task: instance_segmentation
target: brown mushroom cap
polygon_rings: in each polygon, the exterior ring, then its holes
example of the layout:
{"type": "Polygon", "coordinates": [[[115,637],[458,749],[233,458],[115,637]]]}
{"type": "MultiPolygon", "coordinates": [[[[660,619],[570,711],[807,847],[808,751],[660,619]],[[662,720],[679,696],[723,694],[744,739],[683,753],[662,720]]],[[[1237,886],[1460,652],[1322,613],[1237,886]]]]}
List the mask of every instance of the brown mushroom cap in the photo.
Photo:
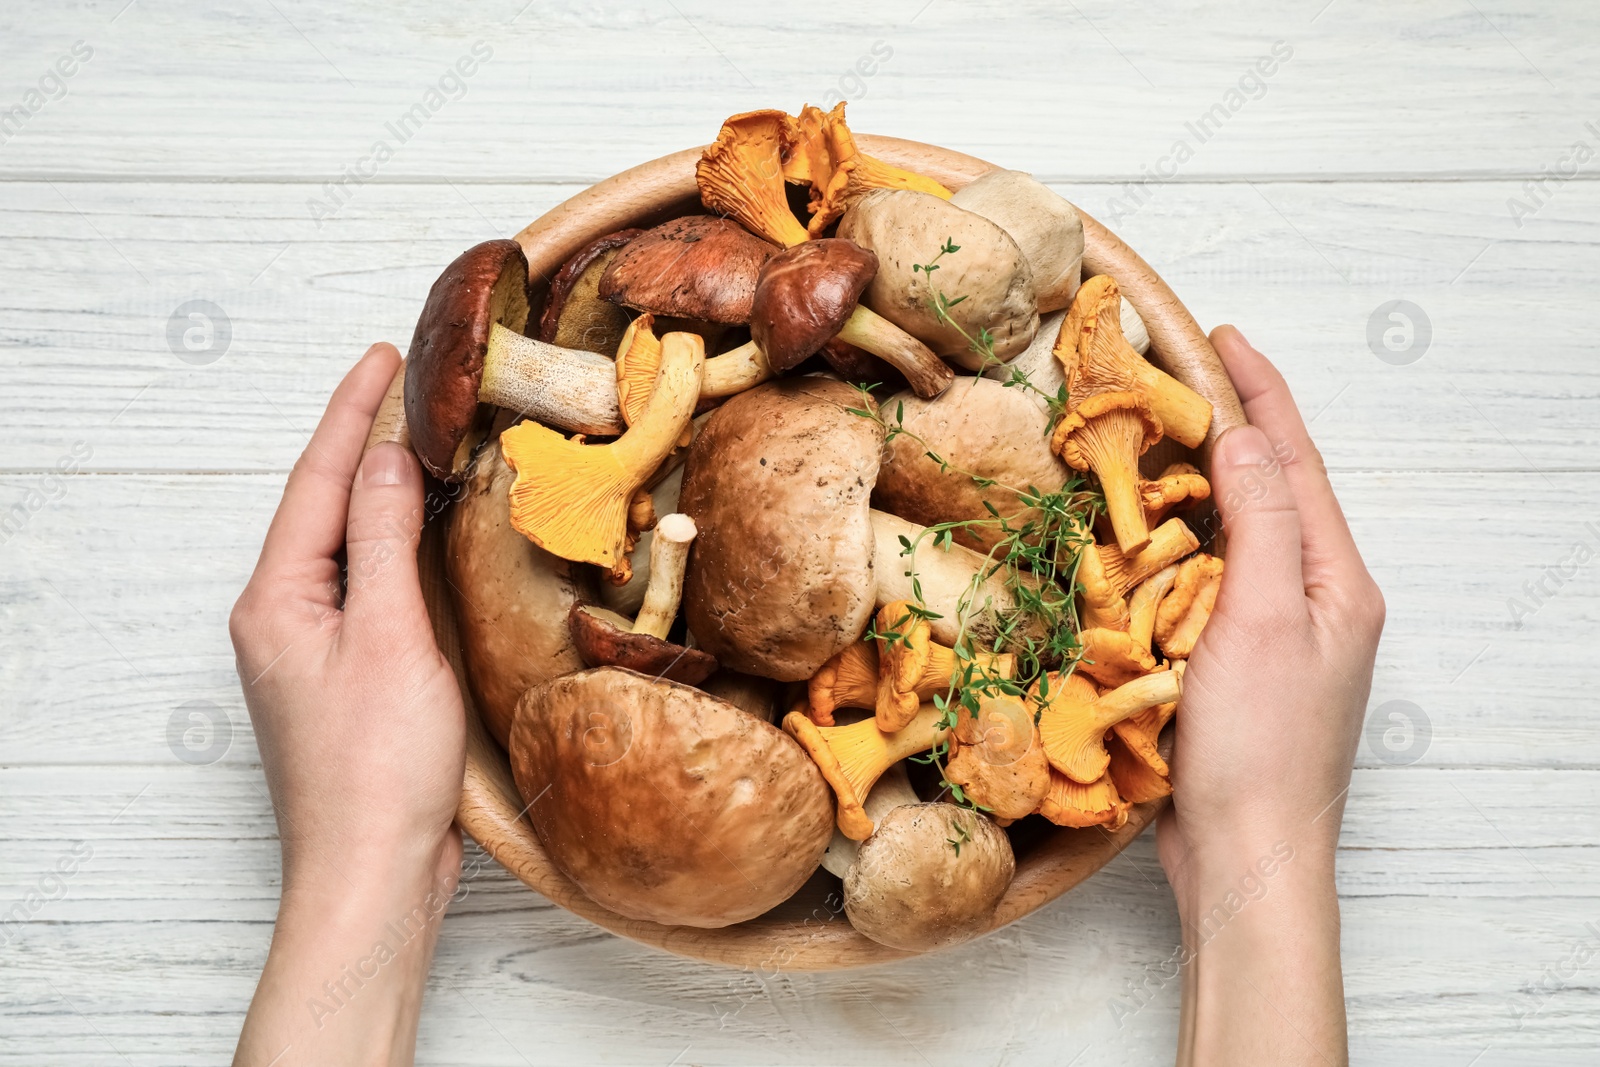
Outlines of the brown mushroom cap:
{"type": "Polygon", "coordinates": [[[528,815],[551,859],[592,899],[626,917],[673,925],[718,928],[759,916],[792,895],[815,870],[832,835],[832,798],[817,768],[784,732],[703,691],[616,668],[603,668],[562,677],[530,689],[519,703],[509,751],[517,788],[530,803],[528,815]]]}
{"type": "Polygon", "coordinates": [[[453,510],[446,548],[447,575],[453,588],[469,687],[489,732],[505,746],[517,701],[528,687],[584,667],[570,633],[567,614],[573,604],[593,599],[596,592],[592,569],[554,556],[535,545],[510,525],[509,492],[515,477],[495,447],[482,450],[453,510]]]}
{"type": "Polygon", "coordinates": [[[675,219],[647,231],[623,247],[612,260],[599,281],[599,296],[615,303],[662,315],[729,324],[748,323],[759,271],[778,249],[727,219],[706,214],[675,219]]]}
{"type": "Polygon", "coordinates": [[[961,942],[985,931],[1015,872],[1015,859],[1006,834],[984,816],[949,803],[907,804],[892,809],[863,843],[855,863],[844,879],[845,911],[855,929],[883,945],[921,952],[961,942]],[[951,842],[960,841],[959,851],[951,842]]]}
{"type": "Polygon", "coordinates": [[[761,270],[756,286],[750,321],[752,339],[760,347],[774,371],[781,373],[799,364],[837,334],[856,307],[861,294],[877,272],[878,259],[874,253],[847,240],[834,238],[808,241],[774,255],[761,270]]]}
{"type": "MultiPolygon", "coordinates": [[[[964,378],[938,397],[927,401],[908,391],[882,401],[882,409],[891,422],[898,418],[907,431],[888,443],[874,494],[875,507],[923,525],[990,517],[986,501],[1015,528],[1027,520],[1015,490],[1059,491],[1074,474],[1050,448],[1051,419],[1024,388],[1006,386],[986,378],[964,378]],[[972,476],[993,480],[994,485],[980,486],[972,476]],[[946,460],[948,468],[928,456],[930,451],[946,460]]],[[[1004,536],[996,523],[954,530],[955,541],[985,552],[1004,536]]]]}
{"type": "Polygon", "coordinates": [[[647,633],[635,632],[629,620],[617,613],[593,604],[573,604],[569,613],[569,622],[574,642],[583,661],[591,667],[618,666],[649,676],[697,686],[718,668],[716,659],[702,650],[689,648],[647,633]]]}
{"type": "Polygon", "coordinates": [[[417,322],[406,361],[404,403],[413,449],[429,472],[448,481],[456,480],[473,443],[470,433],[479,413],[479,392],[491,328],[496,323],[521,334],[529,316],[528,265],[522,249],[514,240],[498,239],[478,244],[459,255],[435,280],[417,322]]]}
{"type": "Polygon", "coordinates": [[[591,242],[566,261],[551,280],[547,303],[540,322],[539,340],[571,349],[585,350],[612,357],[629,322],[628,313],[616,304],[602,299],[598,292],[599,281],[618,250],[644,232],[631,227],[602,236],[591,242]]]}
{"type": "Polygon", "coordinates": [[[738,395],[711,415],[690,446],[679,507],[699,526],[685,581],[684,613],[697,644],[734,669],[783,681],[806,680],[834,655],[859,637],[875,610],[874,535],[869,505],[884,434],[877,423],[847,410],[864,406],[860,392],[840,382],[803,376],[771,382],[738,395]]]}

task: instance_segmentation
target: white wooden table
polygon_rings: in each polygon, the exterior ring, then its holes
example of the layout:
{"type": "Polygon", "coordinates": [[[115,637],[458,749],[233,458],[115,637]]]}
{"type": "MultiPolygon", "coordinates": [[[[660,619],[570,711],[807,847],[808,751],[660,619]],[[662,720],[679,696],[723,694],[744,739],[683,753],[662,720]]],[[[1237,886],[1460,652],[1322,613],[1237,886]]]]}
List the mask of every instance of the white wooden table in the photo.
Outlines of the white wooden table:
{"type": "MultiPolygon", "coordinates": [[[[301,0],[12,0],[0,12],[0,589],[0,1064],[209,1064],[226,1062],[268,943],[280,877],[273,822],[224,627],[284,480],[333,384],[372,339],[406,340],[428,282],[465,245],[516,229],[586,184],[641,160],[706,140],[733,111],[849,98],[856,128],[935,141],[1038,174],[1119,231],[1167,276],[1205,325],[1234,321],[1287,371],[1390,608],[1340,853],[1346,984],[1356,1062],[1406,1065],[1595,1064],[1600,1043],[1600,665],[1594,628],[1600,612],[1600,371],[1593,344],[1600,261],[1600,7],[1579,1],[1469,0],[1126,3],[817,2],[774,9],[696,1],[310,4],[301,0]],[[480,40],[493,55],[460,81],[440,80],[480,40]],[[213,334],[184,337],[190,307],[221,309],[213,334]],[[173,736],[192,714],[216,716],[218,729],[173,736]]],[[[430,1064],[1160,1064],[1174,1046],[1178,985],[1153,977],[1179,936],[1170,895],[1147,836],[1079,891],[988,940],[917,962],[831,976],[737,974],[643,950],[555,909],[485,862],[446,919],[422,1024],[419,1061],[430,1064]]]]}

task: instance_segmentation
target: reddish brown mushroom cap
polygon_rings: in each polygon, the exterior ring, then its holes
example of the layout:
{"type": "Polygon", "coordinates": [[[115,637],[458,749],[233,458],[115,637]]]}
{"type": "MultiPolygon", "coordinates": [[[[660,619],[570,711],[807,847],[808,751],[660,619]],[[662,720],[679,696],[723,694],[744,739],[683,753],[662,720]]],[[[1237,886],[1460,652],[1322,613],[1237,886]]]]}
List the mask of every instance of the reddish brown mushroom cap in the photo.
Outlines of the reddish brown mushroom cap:
{"type": "Polygon", "coordinates": [[[701,649],[691,649],[648,633],[634,632],[623,617],[604,608],[586,604],[573,604],[568,619],[574,644],[585,663],[591,667],[618,666],[649,676],[690,685],[698,685],[718,669],[717,659],[701,649]]]}
{"type": "Polygon", "coordinates": [[[857,306],[860,295],[878,271],[877,254],[842,238],[807,241],[774,255],[761,270],[755,291],[750,325],[752,337],[775,372],[786,372],[822,347],[838,333],[857,306]]]}
{"type": "Polygon", "coordinates": [[[601,236],[582,248],[564,263],[551,280],[547,303],[540,321],[539,341],[614,357],[617,343],[628,322],[628,313],[611,302],[598,300],[598,282],[614,253],[644,232],[636,227],[601,236]]]}
{"type": "Polygon", "coordinates": [[[748,321],[759,272],[778,247],[755,236],[728,219],[704,215],[675,219],[645,232],[618,251],[599,281],[599,296],[612,302],[660,315],[740,325],[748,321]]]}
{"type": "Polygon", "coordinates": [[[406,362],[404,405],[413,448],[424,466],[437,477],[450,481],[458,480],[464,456],[459,455],[478,416],[480,387],[491,328],[496,323],[521,334],[529,314],[527,261],[520,246],[513,240],[497,239],[471,247],[445,268],[433,284],[417,323],[406,362]]]}

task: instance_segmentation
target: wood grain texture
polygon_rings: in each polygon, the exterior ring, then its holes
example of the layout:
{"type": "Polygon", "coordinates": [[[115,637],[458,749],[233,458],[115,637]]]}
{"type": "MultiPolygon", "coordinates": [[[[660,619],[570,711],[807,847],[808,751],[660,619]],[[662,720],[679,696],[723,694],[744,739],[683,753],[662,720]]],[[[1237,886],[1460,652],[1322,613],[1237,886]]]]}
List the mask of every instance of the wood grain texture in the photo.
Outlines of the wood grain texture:
{"type": "MultiPolygon", "coordinates": [[[[467,244],[510,233],[600,177],[709,136],[728,112],[849,94],[854,126],[938,142],[1039,175],[1129,240],[1206,326],[1233,320],[1287,372],[1391,610],[1371,701],[1411,700],[1429,717],[1433,736],[1416,764],[1390,767],[1363,743],[1338,858],[1354,1061],[1410,1067],[1593,1063],[1595,964],[1551,978],[1599,919],[1593,648],[1600,598],[1594,563],[1550,578],[1600,521],[1592,296],[1600,282],[1600,187],[1588,166],[1516,220],[1509,205],[1600,121],[1593,4],[1424,0],[1406,5],[1153,3],[810,4],[803,20],[723,4],[263,5],[69,2],[0,10],[0,111],[81,38],[96,54],[0,151],[0,513],[23,503],[27,522],[0,545],[0,916],[21,902],[74,840],[96,848],[61,896],[0,935],[0,1064],[225,1062],[269,939],[277,887],[276,839],[224,629],[283,481],[335,381],[372,339],[406,342],[427,284],[467,244]],[[479,38],[496,55],[374,175],[318,221],[311,205],[479,38]],[[1381,363],[1367,345],[1373,311],[1394,298],[1415,301],[1432,320],[1432,347],[1409,367],[1381,363]],[[207,699],[231,716],[232,745],[212,766],[181,765],[166,742],[173,711],[207,699]],[[195,367],[168,347],[168,317],[191,298],[224,307],[235,336],[221,360],[195,367]],[[1204,144],[1187,128],[1281,38],[1295,54],[1204,144]],[[61,495],[45,474],[79,442],[93,451],[61,495]],[[1145,182],[1182,138],[1195,150],[1170,182],[1145,182]],[[858,83],[845,76],[879,41],[893,53],[858,83]]],[[[419,1063],[621,1063],[1158,1063],[1171,1057],[1177,986],[1148,979],[1177,943],[1171,902],[1148,835],[1070,896],[965,950],[846,974],[732,973],[638,948],[540,899],[481,856],[446,924],[424,1014],[419,1063]],[[981,1011],[951,1011],[950,980],[992,992],[981,1011]],[[1152,1002],[1119,1026],[1108,1005],[1135,983],[1152,1002]]]]}

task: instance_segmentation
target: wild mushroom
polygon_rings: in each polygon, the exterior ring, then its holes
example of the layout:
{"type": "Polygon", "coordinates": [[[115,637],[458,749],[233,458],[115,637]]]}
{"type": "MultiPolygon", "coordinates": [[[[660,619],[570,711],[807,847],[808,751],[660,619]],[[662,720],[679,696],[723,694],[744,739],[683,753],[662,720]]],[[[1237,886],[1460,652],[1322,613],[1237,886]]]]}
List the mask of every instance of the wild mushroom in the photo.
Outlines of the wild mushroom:
{"type": "Polygon", "coordinates": [[[1129,346],[1141,356],[1146,356],[1151,346],[1147,328],[1142,317],[1125,295],[1121,300],[1119,320],[1123,335],[1129,346]]]}
{"type": "Polygon", "coordinates": [[[618,434],[623,427],[616,400],[611,359],[592,353],[558,347],[521,335],[529,314],[527,293],[528,265],[519,244],[510,240],[493,240],[472,247],[452,262],[432,285],[415,330],[405,368],[404,405],[413,447],[424,466],[437,477],[456,482],[464,474],[468,460],[480,438],[479,403],[493,404],[567,430],[596,434],[618,434]]]}
{"type": "Polygon", "coordinates": [[[509,491],[515,476],[495,448],[480,452],[453,508],[445,549],[446,572],[454,597],[466,678],[479,712],[490,732],[502,746],[506,745],[517,700],[528,687],[583,668],[583,664],[568,628],[567,613],[574,603],[593,599],[596,590],[590,569],[550,554],[527,540],[510,523],[509,491]]]}
{"type": "Polygon", "coordinates": [[[609,301],[658,315],[727,324],[748,323],[758,275],[765,262],[779,249],[724,217],[697,215],[671,220],[643,233],[617,252],[597,284],[599,295],[609,301]]]}
{"type": "Polygon", "coordinates": [[[1180,676],[1171,670],[1154,672],[1099,695],[1094,685],[1080,674],[1049,673],[1035,686],[1034,699],[1042,704],[1038,724],[1047,759],[1058,771],[1080,784],[1091,784],[1105,773],[1109,760],[1103,741],[1106,731],[1115,724],[1149,707],[1177,700],[1181,692],[1180,676]]]}
{"type": "MultiPolygon", "coordinates": [[[[1154,774],[1165,777],[1169,774],[1169,766],[1159,750],[1160,733],[1176,713],[1177,701],[1172,701],[1146,709],[1113,725],[1110,736],[1118,740],[1126,751],[1148,767],[1154,774]]],[[[1182,678],[1186,662],[1179,660],[1172,663],[1170,669],[1182,678]]],[[[1112,771],[1117,771],[1114,749],[1112,771]]]]}
{"type": "Polygon", "coordinates": [[[812,214],[806,230],[815,239],[837,220],[851,204],[873,189],[909,189],[951,200],[951,191],[935,180],[892,165],[859,151],[845,121],[845,104],[842,100],[828,113],[807,104],[796,119],[798,138],[784,154],[784,175],[787,180],[811,185],[811,194],[808,209],[812,214]]]}
{"type": "Polygon", "coordinates": [[[507,462],[518,474],[511,491],[512,524],[538,545],[564,558],[591,563],[615,571],[625,561],[628,505],[637,491],[648,483],[692,419],[705,360],[700,337],[686,333],[670,333],[664,339],[659,379],[640,418],[624,434],[608,444],[586,445],[581,436],[570,439],[538,423],[525,422],[504,430],[499,441],[507,462]]]}
{"type": "MultiPolygon", "coordinates": [[[[1081,590],[1079,610],[1080,621],[1085,628],[1103,628],[1126,631],[1130,624],[1129,608],[1125,598],[1126,590],[1112,584],[1106,575],[1104,550],[1095,544],[1091,537],[1080,548],[1077,556],[1076,581],[1081,590]]],[[[1116,550],[1117,558],[1122,559],[1120,550],[1116,550]]]]}
{"type": "MultiPolygon", "coordinates": [[[[870,790],[863,802],[863,807],[867,816],[875,825],[894,808],[909,804],[923,803],[911,785],[905,763],[897,763],[887,769],[870,790]]],[[[847,837],[835,827],[832,839],[821,860],[821,867],[842,880],[847,877],[859,854],[860,842],[847,837]]]]}
{"type": "Polygon", "coordinates": [[[608,356],[614,353],[630,318],[621,307],[601,297],[598,291],[600,279],[619,250],[643,233],[638,229],[624,229],[595,239],[566,261],[551,280],[546,306],[540,321],[538,340],[565,348],[588,351],[608,356]]]}
{"type": "Polygon", "coordinates": [[[1180,564],[1173,588],[1157,610],[1154,628],[1155,640],[1166,656],[1172,659],[1186,659],[1191,653],[1195,643],[1212,612],[1220,588],[1224,561],[1211,555],[1199,554],[1180,564]]]}
{"type": "MultiPolygon", "coordinates": [[[[833,712],[839,708],[876,708],[883,674],[876,642],[863,640],[848,646],[829,660],[808,682],[807,714],[817,725],[834,725],[833,712]]],[[[921,703],[937,696],[948,697],[958,692],[949,685],[956,674],[957,659],[953,649],[931,640],[926,647],[927,656],[913,684],[913,691],[921,703]]],[[[971,662],[974,677],[1014,678],[1016,668],[1014,655],[977,649],[973,653],[971,662]]],[[[878,614],[889,610],[888,604],[878,614]]]]}
{"type": "MultiPolygon", "coordinates": [[[[653,532],[630,519],[630,526],[636,533],[635,543],[619,571],[626,573],[626,579],[620,582],[615,579],[621,575],[606,572],[608,580],[600,584],[600,604],[622,615],[636,615],[642,605],[650,574],[650,557],[653,532]]],[[[671,457],[655,475],[649,491],[650,511],[655,515],[671,514],[677,510],[683,472],[681,460],[671,457]]]]}
{"type": "Polygon", "coordinates": [[[752,339],[775,372],[788,371],[836,337],[885,360],[903,374],[918,396],[935,397],[953,381],[954,373],[925,344],[857,301],[879,268],[877,256],[845,239],[812,240],[776,255],[762,268],[755,292],[750,324],[752,339]]]}
{"type": "Polygon", "coordinates": [[[510,744],[512,770],[532,824],[550,859],[592,899],[626,918],[716,929],[760,915],[791,896],[814,871],[832,835],[828,788],[812,762],[783,732],[734,706],[694,688],[610,667],[565,676],[529,689],[518,706],[510,744]]]}
{"type": "Polygon", "coordinates": [[[699,685],[718,667],[715,658],[700,649],[688,648],[667,639],[678,612],[684,568],[696,530],[693,521],[681,513],[664,516],[653,528],[650,579],[638,617],[632,620],[599,605],[578,603],[569,610],[569,621],[575,643],[584,662],[591,667],[616,666],[690,685],[699,685]]]}
{"type": "Polygon", "coordinates": [[[1110,757],[1107,775],[1119,795],[1129,803],[1142,803],[1172,794],[1171,781],[1129,748],[1120,735],[1114,732],[1105,740],[1110,757]]]}
{"type": "Polygon", "coordinates": [[[1144,396],[1165,434],[1193,449],[1203,444],[1212,418],[1212,405],[1192,389],[1153,366],[1130,347],[1121,328],[1121,295],[1116,283],[1108,274],[1086,279],[1074,299],[1058,339],[1055,354],[1064,367],[1070,393],[1075,403],[1095,393],[1134,391],[1144,396]]]}
{"type": "Polygon", "coordinates": [[[1107,772],[1091,783],[1080,783],[1052,769],[1050,787],[1038,810],[1039,814],[1056,825],[1078,828],[1100,826],[1113,831],[1125,825],[1129,816],[1130,803],[1120,796],[1111,775],[1107,772]]]}
{"type": "Polygon", "coordinates": [[[1080,632],[1081,657],[1076,668],[1102,686],[1114,688],[1156,670],[1157,664],[1147,644],[1142,645],[1127,631],[1101,628],[1087,628],[1080,632]]]}
{"type": "Polygon", "coordinates": [[[783,729],[796,739],[814,761],[836,796],[837,824],[841,832],[853,840],[863,840],[873,832],[874,824],[862,805],[880,776],[890,767],[908,757],[926,751],[945,740],[948,730],[941,724],[945,713],[929,702],[904,728],[888,734],[881,730],[870,717],[846,726],[817,726],[803,712],[790,711],[783,720],[783,729]]]}
{"type": "MultiPolygon", "coordinates": [[[[906,393],[889,396],[880,406],[904,431],[888,441],[873,498],[877,507],[924,525],[954,521],[1002,518],[1015,530],[1038,514],[1020,501],[1019,492],[1055,493],[1073,476],[1071,471],[1050,449],[1050,417],[1030,397],[1026,390],[982,378],[964,379],[935,400],[928,401],[906,393]]],[[[997,522],[955,528],[954,541],[985,553],[1005,536],[997,522]]]]}
{"type": "Polygon", "coordinates": [[[1034,812],[1049,789],[1051,768],[1034,722],[1032,710],[1018,697],[1002,694],[981,695],[975,716],[964,703],[959,707],[957,723],[950,735],[950,751],[944,767],[944,779],[962,791],[962,797],[984,808],[996,819],[1015,820],[1034,812]]]}
{"type": "Polygon", "coordinates": [[[1169,565],[1143,581],[1134,589],[1127,602],[1128,624],[1126,628],[1131,641],[1146,652],[1151,651],[1157,609],[1172,587],[1178,575],[1178,565],[1169,565]]]}
{"type": "Polygon", "coordinates": [[[1169,511],[1181,504],[1204,500],[1210,497],[1210,485],[1206,478],[1191,464],[1180,462],[1168,465],[1156,480],[1141,482],[1140,493],[1148,524],[1154,526],[1164,519],[1169,511]]]}
{"type": "MultiPolygon", "coordinates": [[[[914,612],[909,601],[897,600],[881,607],[874,620],[877,672],[874,694],[868,704],[856,704],[860,696],[838,686],[840,674],[847,682],[858,667],[854,665],[834,672],[833,685],[828,686],[825,699],[828,717],[837,706],[873,706],[879,728],[890,733],[906,725],[924,703],[936,696],[948,697],[972,679],[1012,679],[1015,669],[1015,655],[975,649],[967,659],[958,658],[955,650],[931,640],[931,621],[914,612]],[[952,679],[961,683],[953,688],[952,679]]],[[[827,664],[812,680],[811,695],[825,687],[815,684],[828,670],[827,664]]],[[[853,645],[830,661],[830,665],[852,653],[853,645]]],[[[814,711],[819,706],[814,697],[810,705],[814,711]]]]}
{"type": "Polygon", "coordinates": [[[983,369],[985,357],[972,349],[982,330],[988,332],[994,359],[1004,363],[1025,349],[1035,336],[1039,323],[1032,270],[1015,240],[994,222],[929,194],[905,189],[884,189],[869,193],[853,204],[840,221],[837,234],[877,254],[880,268],[867,290],[865,302],[879,314],[929,345],[936,353],[971,371],[983,369]],[[937,293],[946,297],[942,312],[936,308],[937,293]],[[937,266],[931,274],[920,267],[937,266]]]}
{"type": "Polygon", "coordinates": [[[715,141],[706,148],[696,166],[696,181],[706,209],[735,218],[753,233],[785,248],[808,240],[808,233],[788,207],[784,187],[782,156],[787,147],[795,142],[800,133],[794,119],[780,110],[762,110],[732,115],[723,124],[715,141]]]}
{"type": "Polygon", "coordinates": [[[1075,206],[1025,172],[999,169],[983,174],[953,194],[951,203],[985,217],[1002,228],[1014,239],[1032,268],[1036,307],[1041,314],[1068,307],[1079,286],[1084,245],[1083,224],[1075,206]]]}
{"type": "Polygon", "coordinates": [[[1096,546],[1091,566],[1098,569],[1104,580],[1106,588],[1118,597],[1126,596],[1134,587],[1165,567],[1180,560],[1198,548],[1198,539],[1180,518],[1170,518],[1152,530],[1148,545],[1132,555],[1127,555],[1115,544],[1096,546]]]}
{"type": "Polygon", "coordinates": [[[845,912],[855,930],[882,944],[910,951],[925,951],[964,942],[991,928],[995,911],[1015,875],[1015,858],[1007,835],[985,816],[949,803],[919,804],[894,806],[881,820],[876,831],[863,842],[843,882],[845,912]]]}
{"type": "Polygon", "coordinates": [[[1042,411],[1050,413],[1053,401],[1059,401],[1059,406],[1065,406],[1067,395],[1063,368],[1054,355],[1054,349],[1061,325],[1067,316],[1064,310],[1041,316],[1040,325],[1034,339],[1023,351],[1008,362],[996,364],[980,371],[982,377],[1002,383],[1013,383],[1007,387],[1023,394],[1042,411]]]}
{"type": "Polygon", "coordinates": [[[1093,471],[1099,479],[1106,502],[1107,512],[1120,547],[1124,553],[1134,553],[1149,542],[1149,531],[1139,491],[1138,458],[1162,436],[1162,426],[1142,394],[1130,391],[1097,393],[1084,398],[1058,423],[1051,439],[1051,447],[1070,466],[1081,471],[1093,471]]]}
{"type": "Polygon", "coordinates": [[[717,671],[698,686],[706,692],[737,707],[763,721],[776,725],[781,721],[783,710],[781,701],[783,686],[769,679],[724,669],[717,671]]]}

